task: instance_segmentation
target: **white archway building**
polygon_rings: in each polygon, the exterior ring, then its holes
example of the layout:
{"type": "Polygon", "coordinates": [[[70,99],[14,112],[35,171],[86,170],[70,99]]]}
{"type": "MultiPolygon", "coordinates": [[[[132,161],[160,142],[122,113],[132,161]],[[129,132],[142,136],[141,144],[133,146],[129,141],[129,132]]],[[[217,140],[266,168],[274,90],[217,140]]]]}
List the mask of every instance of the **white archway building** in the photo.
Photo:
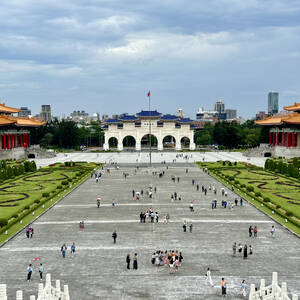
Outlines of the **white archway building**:
{"type": "Polygon", "coordinates": [[[142,139],[149,136],[149,124],[151,121],[151,135],[157,139],[157,150],[164,150],[163,141],[166,136],[171,136],[173,141],[169,143],[174,145],[176,150],[182,150],[182,142],[183,138],[187,138],[189,141],[189,150],[195,150],[194,135],[194,131],[191,118],[183,118],[173,115],[163,115],[156,111],[142,111],[134,115],[126,115],[118,119],[108,119],[103,127],[105,136],[104,150],[109,150],[109,141],[111,138],[115,138],[117,142],[117,149],[122,152],[123,148],[123,140],[129,136],[133,137],[135,141],[135,151],[142,151],[142,139]]]}

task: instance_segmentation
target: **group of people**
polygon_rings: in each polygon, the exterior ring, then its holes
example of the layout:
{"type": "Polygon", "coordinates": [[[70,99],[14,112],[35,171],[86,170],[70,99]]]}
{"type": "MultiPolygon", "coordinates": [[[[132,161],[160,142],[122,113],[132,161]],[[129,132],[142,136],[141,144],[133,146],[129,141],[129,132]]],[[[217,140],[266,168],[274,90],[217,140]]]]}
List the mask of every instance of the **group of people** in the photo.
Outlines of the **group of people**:
{"type": "Polygon", "coordinates": [[[243,245],[239,243],[238,246],[236,242],[235,241],[232,248],[233,252],[233,256],[236,256],[238,250],[239,255],[243,256],[244,259],[247,259],[248,257],[248,255],[252,255],[253,253],[253,248],[250,244],[248,247],[246,243],[243,247],[243,245]]]}
{"type": "Polygon", "coordinates": [[[159,219],[159,215],[157,211],[155,213],[154,210],[151,208],[150,208],[145,212],[141,212],[140,215],[140,223],[144,223],[149,222],[154,223],[154,222],[158,223],[159,219]]]}
{"type": "Polygon", "coordinates": [[[34,230],[32,226],[26,226],[26,229],[25,230],[27,238],[32,238],[34,233],[34,230]]]}
{"type": "Polygon", "coordinates": [[[193,226],[192,222],[189,222],[189,223],[185,220],[184,219],[183,226],[183,232],[187,232],[187,227],[189,227],[189,231],[192,233],[193,226]]]}
{"type": "Polygon", "coordinates": [[[258,231],[257,226],[254,226],[254,227],[251,225],[248,230],[249,234],[249,237],[253,237],[256,238],[258,233],[258,231]]]}
{"type": "Polygon", "coordinates": [[[182,252],[180,252],[172,250],[167,251],[167,250],[164,252],[160,250],[158,250],[152,254],[151,261],[152,265],[154,265],[158,267],[168,265],[170,273],[173,273],[178,271],[178,267],[182,264],[183,260],[183,257],[182,252]]]}
{"type": "MultiPolygon", "coordinates": [[[[31,279],[33,272],[33,268],[32,264],[29,264],[26,271],[27,271],[27,281],[31,281],[31,279]]],[[[39,267],[38,271],[39,269],[39,274],[40,280],[44,280],[43,279],[44,268],[41,262],[39,267]]]]}
{"type": "MultiPolygon", "coordinates": [[[[137,253],[135,253],[133,259],[133,269],[136,270],[138,269],[138,258],[137,253]]],[[[130,269],[131,261],[131,257],[129,253],[128,252],[126,259],[127,268],[128,270],[130,269]]]]}
{"type": "MultiPolygon", "coordinates": [[[[67,251],[67,247],[65,243],[61,246],[61,254],[64,259],[66,256],[67,251]]],[[[70,248],[70,253],[72,258],[75,254],[75,252],[76,246],[75,248],[75,243],[73,242],[70,248]]]]}

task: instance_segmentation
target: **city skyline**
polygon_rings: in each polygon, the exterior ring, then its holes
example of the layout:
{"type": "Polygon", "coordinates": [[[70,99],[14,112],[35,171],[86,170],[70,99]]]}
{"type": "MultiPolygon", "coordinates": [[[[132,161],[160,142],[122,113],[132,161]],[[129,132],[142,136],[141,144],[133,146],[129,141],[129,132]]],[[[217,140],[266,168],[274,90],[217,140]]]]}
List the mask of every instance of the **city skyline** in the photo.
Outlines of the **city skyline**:
{"type": "Polygon", "coordinates": [[[53,115],[67,115],[74,110],[84,110],[90,114],[97,112],[110,115],[147,109],[148,103],[146,95],[150,88],[152,107],[164,113],[175,112],[180,108],[193,119],[199,107],[211,108],[220,97],[227,107],[237,109],[239,117],[252,118],[259,111],[267,110],[267,94],[274,90],[280,93],[280,109],[286,104],[300,100],[300,91],[298,80],[300,73],[300,42],[298,38],[300,31],[300,2],[278,0],[261,2],[257,1],[246,2],[241,0],[201,1],[190,1],[189,5],[179,0],[163,2],[154,0],[142,2],[134,0],[127,5],[122,1],[75,1],[65,0],[59,4],[44,0],[38,4],[32,0],[22,3],[15,1],[3,3],[0,14],[1,37],[0,48],[0,100],[13,106],[30,108],[33,115],[39,113],[41,104],[51,104],[53,115]]]}

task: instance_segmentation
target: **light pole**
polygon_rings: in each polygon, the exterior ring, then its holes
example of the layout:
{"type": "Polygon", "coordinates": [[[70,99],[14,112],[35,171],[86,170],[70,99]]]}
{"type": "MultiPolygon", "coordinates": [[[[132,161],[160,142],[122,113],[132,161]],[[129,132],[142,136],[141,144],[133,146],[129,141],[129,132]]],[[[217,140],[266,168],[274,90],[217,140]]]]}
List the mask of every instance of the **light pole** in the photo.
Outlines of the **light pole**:
{"type": "Polygon", "coordinates": [[[147,95],[149,99],[149,141],[150,145],[149,156],[150,168],[152,165],[152,160],[151,153],[152,149],[151,140],[151,117],[150,104],[151,102],[150,89],[147,95]]]}

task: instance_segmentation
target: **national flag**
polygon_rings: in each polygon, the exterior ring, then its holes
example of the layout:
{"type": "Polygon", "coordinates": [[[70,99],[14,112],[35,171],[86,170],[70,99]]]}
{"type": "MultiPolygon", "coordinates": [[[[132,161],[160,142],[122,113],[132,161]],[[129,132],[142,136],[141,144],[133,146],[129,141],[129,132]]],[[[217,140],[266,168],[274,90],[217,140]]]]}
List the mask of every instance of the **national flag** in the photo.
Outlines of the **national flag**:
{"type": "Polygon", "coordinates": [[[39,257],[35,257],[34,260],[35,261],[39,261],[39,257]]]}
{"type": "Polygon", "coordinates": [[[150,89],[149,92],[147,94],[148,97],[150,97],[150,89]]]}

